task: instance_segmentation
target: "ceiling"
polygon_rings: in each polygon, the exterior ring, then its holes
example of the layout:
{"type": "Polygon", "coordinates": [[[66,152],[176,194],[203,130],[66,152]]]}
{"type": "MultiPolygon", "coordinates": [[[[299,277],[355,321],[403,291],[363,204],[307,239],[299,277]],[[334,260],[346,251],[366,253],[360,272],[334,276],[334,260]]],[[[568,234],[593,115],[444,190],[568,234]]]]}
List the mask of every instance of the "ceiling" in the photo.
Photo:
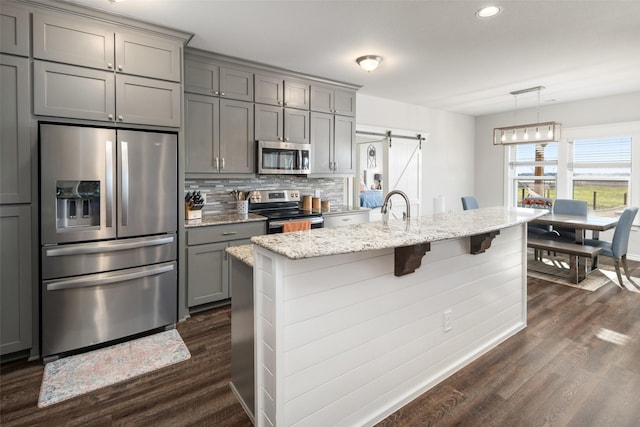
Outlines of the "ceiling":
{"type": "MultiPolygon", "coordinates": [[[[69,0],[75,3],[194,33],[189,46],[335,80],[362,85],[360,93],[418,105],[476,116],[512,110],[516,100],[509,92],[536,86],[544,86],[541,96],[541,106],[603,96],[640,91],[640,1],[630,0],[581,1],[509,0],[494,1],[458,0],[371,1],[257,0],[129,0],[114,4],[108,0],[69,0]],[[367,54],[380,55],[385,59],[377,70],[367,74],[356,65],[355,58],[367,54]],[[490,3],[503,7],[496,17],[481,20],[475,17],[476,10],[490,3]]],[[[518,108],[537,106],[537,93],[517,96],[518,108]]]]}

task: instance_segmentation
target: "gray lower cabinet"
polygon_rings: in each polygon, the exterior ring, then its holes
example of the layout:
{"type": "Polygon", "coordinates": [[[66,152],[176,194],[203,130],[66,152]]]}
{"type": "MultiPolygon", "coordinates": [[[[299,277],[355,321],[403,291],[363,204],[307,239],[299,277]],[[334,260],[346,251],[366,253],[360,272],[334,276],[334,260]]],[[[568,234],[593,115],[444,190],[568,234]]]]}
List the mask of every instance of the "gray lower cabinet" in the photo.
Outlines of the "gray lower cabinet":
{"type": "Polygon", "coordinates": [[[15,203],[31,203],[31,172],[30,103],[29,78],[29,59],[0,54],[0,176],[0,203],[4,204],[15,203]]]}
{"type": "Polygon", "coordinates": [[[29,48],[30,44],[29,31],[29,11],[4,2],[0,2],[0,52],[21,56],[29,57],[29,48]]]}
{"type": "Polygon", "coordinates": [[[262,221],[210,226],[191,228],[186,231],[187,239],[187,299],[189,308],[224,300],[230,298],[229,275],[230,257],[225,250],[229,246],[248,244],[251,236],[266,234],[266,222],[262,221]]]}
{"type": "Polygon", "coordinates": [[[254,114],[253,103],[187,93],[185,97],[185,103],[186,107],[185,144],[186,173],[199,174],[239,173],[248,174],[255,174],[255,159],[254,114]]]}
{"type": "Polygon", "coordinates": [[[312,165],[311,174],[352,174],[354,171],[354,166],[353,149],[355,137],[355,118],[324,113],[310,112],[311,122],[310,126],[311,134],[310,138],[312,153],[312,165]]]}
{"type": "Polygon", "coordinates": [[[114,26],[95,19],[52,12],[36,11],[33,15],[33,52],[34,58],[132,75],[136,75],[177,82],[181,82],[181,43],[174,39],[157,36],[145,32],[114,26]]]}
{"type": "Polygon", "coordinates": [[[309,112],[304,110],[285,108],[269,105],[255,104],[255,140],[278,141],[283,141],[297,143],[309,143],[309,112]]]}
{"type": "Polygon", "coordinates": [[[339,227],[358,224],[367,223],[369,222],[369,210],[355,210],[351,211],[347,211],[338,213],[327,213],[323,214],[324,218],[324,227],[339,227]]]}
{"type": "Polygon", "coordinates": [[[39,115],[123,123],[179,127],[181,122],[180,108],[181,90],[180,84],[164,81],[125,75],[117,75],[112,72],[42,61],[34,61],[34,114],[39,115]]]}
{"type": "Polygon", "coordinates": [[[0,356],[28,349],[32,347],[32,276],[31,253],[31,205],[2,205],[0,209],[0,270],[0,356]]]}

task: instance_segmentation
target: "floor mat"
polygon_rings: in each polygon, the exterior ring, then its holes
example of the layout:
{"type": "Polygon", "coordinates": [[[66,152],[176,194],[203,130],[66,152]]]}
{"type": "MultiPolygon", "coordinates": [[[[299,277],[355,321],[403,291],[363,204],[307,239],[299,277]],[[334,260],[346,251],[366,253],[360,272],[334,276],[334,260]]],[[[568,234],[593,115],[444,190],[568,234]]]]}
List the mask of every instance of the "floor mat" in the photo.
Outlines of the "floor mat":
{"type": "Polygon", "coordinates": [[[48,363],[45,367],[38,404],[40,408],[110,385],[189,359],[191,355],[176,329],[160,333],[85,353],[71,356],[48,363]]]}

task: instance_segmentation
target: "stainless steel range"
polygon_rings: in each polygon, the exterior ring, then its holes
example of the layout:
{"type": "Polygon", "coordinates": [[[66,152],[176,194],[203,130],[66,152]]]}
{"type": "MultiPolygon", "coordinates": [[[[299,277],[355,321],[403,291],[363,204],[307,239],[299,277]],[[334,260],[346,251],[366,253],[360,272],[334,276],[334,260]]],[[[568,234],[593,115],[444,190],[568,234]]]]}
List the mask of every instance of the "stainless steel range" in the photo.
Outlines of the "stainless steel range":
{"type": "Polygon", "coordinates": [[[267,217],[267,229],[269,234],[281,233],[285,222],[305,220],[310,220],[311,224],[311,228],[322,228],[324,223],[322,213],[309,210],[305,210],[300,207],[300,191],[296,190],[262,190],[258,191],[251,191],[249,199],[249,212],[267,217]]]}
{"type": "Polygon", "coordinates": [[[41,246],[42,356],[46,357],[122,338],[172,324],[177,321],[177,159],[177,134],[50,124],[40,124],[40,232],[41,246]]]}

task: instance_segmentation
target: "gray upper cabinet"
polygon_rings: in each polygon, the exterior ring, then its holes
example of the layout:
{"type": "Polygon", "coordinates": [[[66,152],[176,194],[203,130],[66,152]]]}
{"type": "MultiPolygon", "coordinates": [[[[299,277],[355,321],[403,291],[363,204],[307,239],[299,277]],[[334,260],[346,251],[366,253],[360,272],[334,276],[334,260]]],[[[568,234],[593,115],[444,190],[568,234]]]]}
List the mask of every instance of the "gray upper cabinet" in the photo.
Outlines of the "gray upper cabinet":
{"type": "Polygon", "coordinates": [[[0,52],[21,56],[29,57],[29,13],[26,9],[22,9],[3,2],[0,5],[0,52]]]}
{"type": "Polygon", "coordinates": [[[267,105],[255,104],[255,140],[278,141],[282,141],[298,143],[309,143],[309,112],[302,110],[293,109],[267,105]]]}
{"type": "Polygon", "coordinates": [[[115,64],[117,72],[177,82],[181,82],[181,45],[168,39],[164,39],[129,30],[115,32],[115,64]]]}
{"type": "Polygon", "coordinates": [[[185,102],[186,106],[185,147],[186,173],[201,174],[234,174],[238,173],[247,174],[255,174],[254,112],[252,103],[218,98],[187,93],[185,102]]]}
{"type": "Polygon", "coordinates": [[[0,355],[3,355],[32,348],[32,290],[31,239],[31,208],[29,204],[28,205],[0,206],[0,259],[0,324],[0,355]]]}
{"type": "Polygon", "coordinates": [[[31,203],[31,154],[30,121],[29,59],[0,54],[0,204],[31,203]]]}
{"type": "Polygon", "coordinates": [[[310,91],[310,84],[288,79],[278,76],[255,74],[255,102],[258,103],[283,106],[288,108],[309,109],[310,91]]]}
{"type": "Polygon", "coordinates": [[[253,72],[234,67],[227,66],[207,61],[202,61],[192,58],[185,58],[185,92],[195,93],[212,96],[216,96],[245,101],[254,101],[254,76],[253,72]]]}
{"type": "Polygon", "coordinates": [[[116,72],[178,82],[181,81],[181,44],[171,39],[145,33],[141,31],[128,30],[122,31],[97,20],[69,15],[36,11],[33,17],[33,58],[105,70],[115,70],[116,72]]]}
{"type": "Polygon", "coordinates": [[[120,74],[116,75],[112,72],[41,61],[34,61],[34,114],[40,115],[122,123],[180,127],[181,121],[181,84],[120,74]]]}
{"type": "Polygon", "coordinates": [[[343,89],[337,89],[325,86],[321,86],[311,85],[311,100],[310,107],[312,111],[331,113],[347,116],[355,116],[355,91],[343,89]]]}
{"type": "Polygon", "coordinates": [[[331,174],[342,174],[346,175],[353,174],[354,170],[353,163],[353,146],[355,138],[355,119],[350,117],[339,116],[331,114],[311,112],[311,131],[312,163],[311,174],[318,174],[322,175],[331,174]]]}

